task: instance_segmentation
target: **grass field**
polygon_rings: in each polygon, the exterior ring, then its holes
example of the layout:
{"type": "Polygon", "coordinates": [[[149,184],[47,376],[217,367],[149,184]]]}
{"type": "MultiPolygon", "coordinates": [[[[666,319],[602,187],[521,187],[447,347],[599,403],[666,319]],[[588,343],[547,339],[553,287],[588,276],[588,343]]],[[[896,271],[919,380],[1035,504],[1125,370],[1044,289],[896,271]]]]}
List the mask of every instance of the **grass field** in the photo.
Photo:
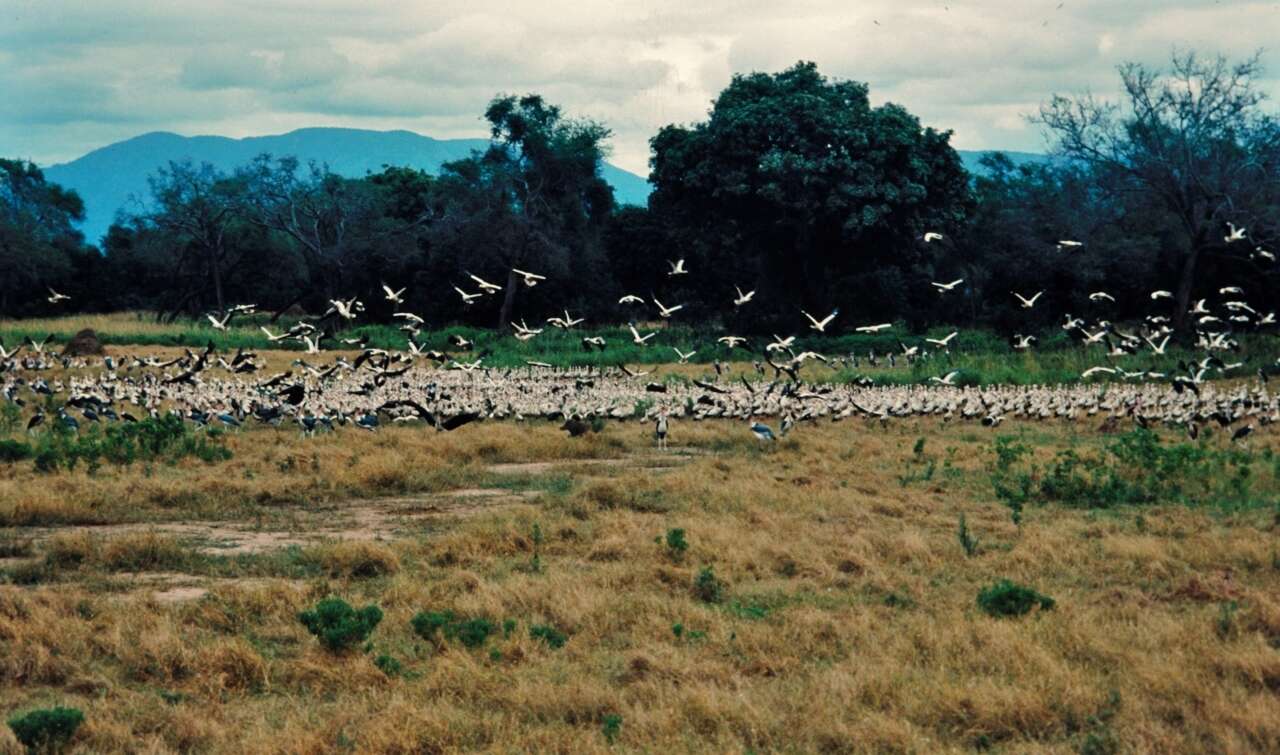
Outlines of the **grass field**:
{"type": "MultiPolygon", "coordinates": [[[[1082,347],[1071,343],[1059,328],[1046,331],[1035,349],[1023,352],[1013,350],[1007,342],[992,332],[960,329],[947,355],[939,354],[912,364],[900,359],[891,369],[883,359],[890,352],[901,354],[901,343],[931,349],[923,337],[942,338],[955,328],[937,327],[922,335],[908,335],[904,327],[880,333],[827,336],[797,332],[796,351],[813,350],[835,358],[856,354],[863,362],[856,368],[827,369],[811,361],[805,369],[806,379],[846,381],[866,376],[881,384],[920,383],[952,370],[961,370],[960,382],[968,384],[1051,384],[1077,381],[1084,370],[1104,363],[1131,371],[1147,370],[1173,374],[1179,360],[1196,361],[1204,354],[1171,345],[1164,356],[1148,353],[1107,360],[1102,346],[1082,347]],[[870,349],[883,357],[874,367],[864,361],[870,349]]],[[[605,366],[672,363],[675,359],[674,347],[698,353],[690,360],[697,364],[756,360],[768,339],[757,339],[753,351],[730,349],[714,341],[721,333],[662,323],[641,324],[642,332],[660,331],[650,346],[635,346],[626,327],[561,330],[550,327],[528,343],[515,340],[510,333],[458,326],[424,332],[419,340],[425,347],[455,354],[448,340],[451,335],[461,335],[475,343],[474,350],[460,358],[473,359],[482,354],[485,366],[513,368],[535,360],[559,366],[582,365],[605,366]],[[607,343],[605,351],[583,351],[580,340],[586,336],[603,336],[607,343]]],[[[202,322],[157,323],[151,313],[125,312],[110,314],[22,320],[0,320],[0,342],[11,347],[28,337],[38,340],[50,335],[55,343],[63,343],[81,328],[94,328],[103,344],[136,347],[202,347],[211,341],[221,352],[238,349],[302,349],[293,342],[271,344],[258,327],[267,320],[260,315],[223,333],[202,322]]],[[[1257,367],[1275,365],[1280,347],[1272,336],[1242,336],[1242,353],[1226,361],[1248,360],[1248,368],[1237,372],[1241,377],[1252,373],[1257,367]]],[[[339,334],[344,337],[368,336],[371,347],[406,350],[406,336],[392,326],[362,325],[339,334]]],[[[288,321],[270,327],[276,334],[288,328],[288,321]]],[[[1122,378],[1102,376],[1093,379],[1099,382],[1122,378]]]]}
{"type": "MultiPolygon", "coordinates": [[[[649,425],[611,422],[602,433],[569,440],[550,423],[482,423],[442,435],[414,425],[302,438],[294,430],[257,428],[216,438],[232,457],[38,472],[29,460],[0,465],[0,711],[9,717],[36,709],[71,706],[85,715],[69,746],[76,752],[442,752],[468,749],[577,752],[764,751],[812,752],[1274,752],[1280,749],[1280,486],[1269,432],[1231,452],[1224,436],[1200,441],[1203,452],[1250,470],[1246,486],[1225,506],[1210,466],[1176,483],[1188,501],[1125,505],[1109,499],[1027,500],[1018,526],[996,488],[999,476],[1036,464],[1043,471],[1067,448],[1087,457],[1113,441],[1089,423],[1008,423],[997,429],[912,419],[881,427],[857,421],[801,427],[774,448],[761,448],[740,423],[675,423],[668,453],[654,450],[649,425]],[[330,596],[382,612],[368,636],[335,653],[312,636],[298,616],[330,596]],[[989,616],[977,596],[1004,578],[1032,588],[1055,602],[1020,616],[989,616]],[[997,436],[1031,450],[1016,468],[997,465],[997,436]]],[[[0,752],[22,751],[5,729],[0,752]]]]}

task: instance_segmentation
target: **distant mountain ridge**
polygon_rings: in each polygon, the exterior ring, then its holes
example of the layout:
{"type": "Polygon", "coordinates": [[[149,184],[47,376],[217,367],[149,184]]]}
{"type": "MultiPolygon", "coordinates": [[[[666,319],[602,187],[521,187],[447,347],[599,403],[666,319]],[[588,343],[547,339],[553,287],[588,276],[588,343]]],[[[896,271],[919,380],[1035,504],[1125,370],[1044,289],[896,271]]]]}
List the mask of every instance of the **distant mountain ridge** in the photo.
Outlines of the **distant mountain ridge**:
{"type": "MultiPolygon", "coordinates": [[[[388,131],[321,127],[300,129],[283,134],[237,138],[218,136],[184,136],[169,132],[150,132],[97,149],[69,162],[45,167],[47,179],[77,191],[85,202],[86,218],[81,228],[88,242],[97,244],[121,209],[128,205],[132,196],[145,197],[148,191],[147,177],[169,162],[189,159],[196,163],[207,162],[224,171],[229,171],[265,152],[277,156],[293,155],[303,162],[312,161],[326,163],[333,172],[346,177],[358,177],[381,170],[383,165],[410,166],[437,175],[444,163],[468,157],[473,150],[484,150],[490,142],[482,138],[441,140],[404,130],[388,131]]],[[[645,204],[650,190],[646,179],[605,162],[602,167],[602,177],[614,187],[616,201],[623,204],[645,204]]]]}
{"type": "MultiPolygon", "coordinates": [[[[238,138],[218,136],[184,136],[169,132],[150,132],[94,150],[74,160],[44,168],[47,179],[78,192],[85,202],[86,218],[81,227],[89,244],[99,242],[120,209],[126,209],[132,197],[145,197],[148,191],[147,177],[170,161],[189,159],[195,163],[207,162],[227,172],[265,152],[278,156],[293,155],[303,162],[311,161],[324,162],[337,174],[354,178],[382,170],[383,165],[410,166],[436,175],[444,163],[467,157],[473,151],[487,148],[489,141],[483,138],[437,139],[406,130],[380,131],[345,128],[314,127],[295,130],[284,134],[238,138]]],[[[601,175],[614,187],[616,200],[621,204],[645,205],[651,189],[646,178],[604,162],[601,175]]],[[[986,151],[958,151],[966,168],[973,173],[982,173],[979,162],[986,151]]],[[[1015,163],[1045,160],[1045,156],[1032,153],[1007,152],[1015,163]]]]}

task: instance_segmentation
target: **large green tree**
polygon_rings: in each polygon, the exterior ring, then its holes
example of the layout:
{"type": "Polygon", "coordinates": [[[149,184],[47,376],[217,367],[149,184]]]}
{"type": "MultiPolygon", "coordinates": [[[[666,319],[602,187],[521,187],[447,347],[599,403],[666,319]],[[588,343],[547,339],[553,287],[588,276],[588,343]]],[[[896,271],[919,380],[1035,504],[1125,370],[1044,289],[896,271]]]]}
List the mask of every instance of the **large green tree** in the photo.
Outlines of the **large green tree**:
{"type": "Polygon", "coordinates": [[[73,224],[84,217],[83,201],[76,193],[46,181],[43,173],[34,163],[0,158],[0,313],[17,314],[33,311],[32,306],[47,297],[46,286],[60,284],[70,274],[73,255],[83,252],[82,237],[73,224]]]}
{"type": "Polygon", "coordinates": [[[1204,58],[1188,52],[1175,54],[1167,70],[1127,62],[1119,68],[1124,93],[1120,102],[1111,102],[1088,95],[1072,97],[1058,95],[1042,106],[1039,117],[1054,139],[1060,156],[1089,168],[1103,192],[1127,194],[1162,211],[1162,226],[1175,230],[1162,250],[1176,290],[1174,322],[1183,324],[1193,295],[1207,289],[1199,274],[1207,257],[1232,257],[1241,265],[1239,272],[1260,273],[1252,254],[1257,246],[1274,243],[1280,221],[1280,127],[1275,114],[1263,110],[1264,94],[1257,84],[1261,69],[1258,56],[1234,64],[1222,57],[1204,58]],[[1249,228],[1247,242],[1227,244],[1225,240],[1228,222],[1249,228]]]}
{"type": "Polygon", "coordinates": [[[607,282],[601,236],[613,206],[612,188],[599,176],[609,130],[595,121],[570,118],[535,94],[520,96],[498,96],[489,103],[485,113],[493,142],[487,150],[446,166],[440,181],[447,206],[439,227],[443,255],[452,247],[461,267],[475,266],[474,273],[504,277],[506,286],[497,314],[498,327],[504,328],[512,315],[521,279],[510,270],[517,268],[553,277],[562,282],[542,286],[540,293],[577,291],[579,302],[591,299],[586,288],[607,282]],[[459,243],[471,244],[471,249],[457,249],[459,243]]]}
{"type": "Polygon", "coordinates": [[[813,63],[802,62],[782,72],[736,75],[714,102],[708,120],[689,127],[667,126],[652,140],[651,206],[675,224],[698,232],[670,255],[695,258],[718,274],[720,290],[708,292],[727,305],[734,284],[761,289],[759,312],[795,316],[795,307],[846,307],[858,315],[886,317],[906,302],[906,287],[932,250],[920,241],[926,230],[949,234],[964,223],[970,204],[968,177],[946,133],[924,127],[908,110],[893,104],[871,107],[867,84],[825,78],[813,63]]]}

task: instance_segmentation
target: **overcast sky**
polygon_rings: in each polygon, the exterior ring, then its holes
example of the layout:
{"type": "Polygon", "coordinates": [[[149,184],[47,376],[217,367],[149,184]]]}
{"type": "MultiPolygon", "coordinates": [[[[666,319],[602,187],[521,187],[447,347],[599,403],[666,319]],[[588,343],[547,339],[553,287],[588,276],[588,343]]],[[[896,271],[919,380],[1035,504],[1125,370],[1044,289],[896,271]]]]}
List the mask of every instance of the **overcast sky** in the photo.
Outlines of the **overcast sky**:
{"type": "MultiPolygon", "coordinates": [[[[823,74],[869,82],[874,100],[901,102],[929,125],[953,129],[957,148],[1042,150],[1041,134],[1024,117],[1052,92],[1116,93],[1115,65],[1126,60],[1162,64],[1176,45],[1238,58],[1280,40],[1280,3],[1195,0],[870,0],[542,0],[538,2],[316,0],[0,0],[0,156],[25,157],[46,165],[143,132],[163,129],[184,134],[260,135],[319,125],[411,130],[440,138],[483,135],[480,113],[493,94],[538,91],[571,114],[595,117],[614,129],[612,162],[646,175],[649,137],[664,123],[698,121],[734,72],[781,69],[801,59],[815,60],[823,74]]],[[[1275,99],[1280,93],[1280,52],[1265,53],[1268,78],[1262,83],[1275,99]]]]}

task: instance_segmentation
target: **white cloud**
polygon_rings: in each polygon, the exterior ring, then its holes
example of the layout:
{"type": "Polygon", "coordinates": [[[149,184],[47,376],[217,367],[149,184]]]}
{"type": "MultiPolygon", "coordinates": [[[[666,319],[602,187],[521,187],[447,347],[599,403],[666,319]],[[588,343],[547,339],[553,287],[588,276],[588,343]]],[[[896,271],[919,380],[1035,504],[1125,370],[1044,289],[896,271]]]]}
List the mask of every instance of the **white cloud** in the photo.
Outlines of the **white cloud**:
{"type": "MultiPolygon", "coordinates": [[[[1115,65],[1129,59],[1160,65],[1176,45],[1240,58],[1271,41],[1279,8],[1274,2],[1162,0],[999,0],[978,4],[947,0],[736,0],[669,0],[518,3],[452,0],[372,6],[360,0],[260,0],[85,3],[81,0],[9,0],[0,30],[0,151],[46,162],[67,159],[124,136],[155,129],[240,136],[314,125],[412,129],[441,138],[484,134],[481,111],[495,93],[538,91],[570,113],[602,120],[614,130],[613,161],[645,173],[649,139],[663,123],[699,121],[734,71],[781,69],[802,59],[815,61],[826,75],[869,82],[874,102],[898,101],[933,126],[954,129],[957,147],[1040,149],[1040,135],[1024,117],[1053,91],[1115,93],[1115,65]]],[[[1262,87],[1280,94],[1276,69],[1262,87]]]]}

